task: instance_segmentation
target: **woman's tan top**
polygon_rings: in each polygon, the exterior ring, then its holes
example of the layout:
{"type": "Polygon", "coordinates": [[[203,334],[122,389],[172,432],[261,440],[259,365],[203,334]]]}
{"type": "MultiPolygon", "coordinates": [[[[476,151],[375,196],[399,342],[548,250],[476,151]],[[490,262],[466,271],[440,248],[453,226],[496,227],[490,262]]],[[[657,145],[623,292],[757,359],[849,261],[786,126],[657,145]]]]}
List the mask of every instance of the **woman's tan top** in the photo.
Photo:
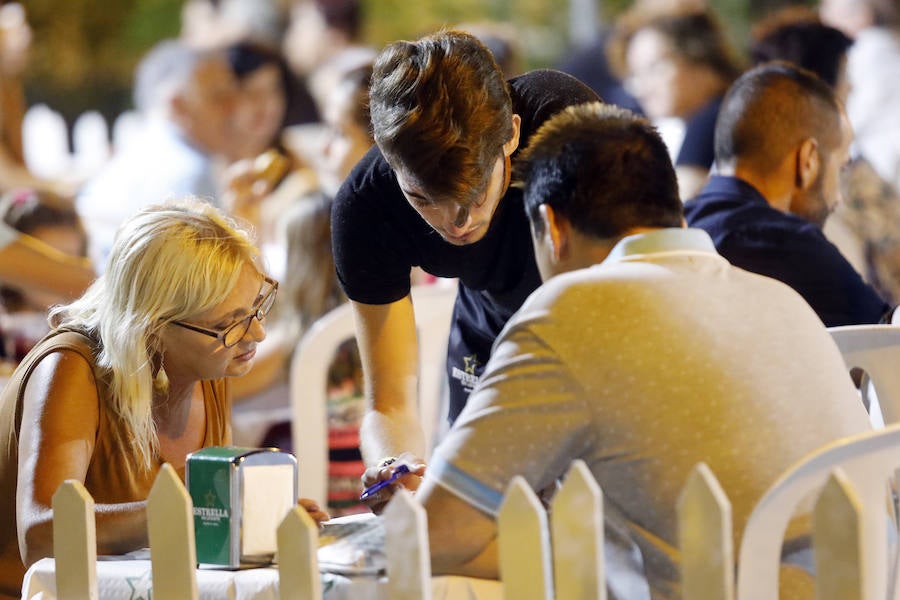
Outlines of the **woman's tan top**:
{"type": "MultiPolygon", "coordinates": [[[[112,411],[109,387],[96,366],[94,354],[96,346],[90,338],[72,331],[56,330],[46,337],[24,358],[0,396],[0,600],[22,597],[20,590],[25,569],[20,557],[16,529],[15,499],[17,485],[18,439],[22,416],[25,385],[38,362],[47,355],[64,349],[76,352],[92,365],[99,398],[99,423],[94,450],[83,484],[97,503],[119,503],[146,500],[161,463],[157,458],[150,471],[144,471],[131,449],[132,445],[128,435],[112,411]]],[[[206,432],[202,447],[230,444],[230,401],[226,394],[225,379],[201,382],[206,410],[206,432]]],[[[82,399],[74,394],[70,401],[78,402],[82,399]]],[[[179,473],[183,479],[183,467],[179,473]]]]}

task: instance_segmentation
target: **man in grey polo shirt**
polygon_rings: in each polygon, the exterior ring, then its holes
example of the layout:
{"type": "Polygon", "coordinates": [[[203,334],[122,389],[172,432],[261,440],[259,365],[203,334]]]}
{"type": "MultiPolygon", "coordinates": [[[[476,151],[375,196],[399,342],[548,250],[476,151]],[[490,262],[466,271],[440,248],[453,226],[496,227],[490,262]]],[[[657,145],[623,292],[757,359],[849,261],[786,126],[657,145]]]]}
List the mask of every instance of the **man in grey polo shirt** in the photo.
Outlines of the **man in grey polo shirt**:
{"type": "MultiPolygon", "coordinates": [[[[640,552],[652,599],[680,598],[675,503],[691,469],[702,460],[712,468],[732,503],[736,542],[755,503],[783,471],[807,453],[835,439],[868,429],[868,421],[839,353],[818,317],[796,292],[780,282],[735,268],[717,254],[706,232],[684,228],[674,171],[658,133],[645,121],[617,107],[591,103],[567,109],[544,124],[529,147],[519,175],[544,285],[531,295],[498,338],[482,380],[448,435],[436,450],[417,496],[427,509],[434,572],[497,577],[495,517],[504,491],[513,476],[521,473],[535,490],[546,489],[565,473],[573,459],[584,459],[604,491],[605,502],[640,552]]],[[[785,566],[785,597],[804,597],[809,576],[796,566],[785,566]]],[[[804,520],[789,527],[788,540],[802,540],[807,532],[804,520]]]]}

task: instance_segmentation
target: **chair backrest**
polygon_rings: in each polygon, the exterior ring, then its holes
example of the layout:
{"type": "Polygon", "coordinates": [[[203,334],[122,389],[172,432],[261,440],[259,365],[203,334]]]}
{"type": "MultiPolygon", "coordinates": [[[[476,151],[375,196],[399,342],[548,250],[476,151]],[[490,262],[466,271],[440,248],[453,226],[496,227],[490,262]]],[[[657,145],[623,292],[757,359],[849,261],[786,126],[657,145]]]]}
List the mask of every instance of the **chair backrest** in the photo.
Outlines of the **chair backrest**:
{"type": "Polygon", "coordinates": [[[800,503],[818,493],[835,467],[840,467],[858,492],[862,505],[862,524],[865,572],[864,579],[865,599],[885,599],[888,587],[888,521],[887,482],[900,464],[900,425],[892,425],[884,429],[870,431],[837,441],[804,457],[775,482],[757,504],[747,521],[740,546],[738,565],[738,600],[768,600],[778,597],[778,577],[782,542],[787,527],[800,503]]]}
{"type": "MultiPolygon", "coordinates": [[[[848,369],[856,367],[864,370],[870,377],[884,423],[893,423],[900,422],[900,348],[900,326],[890,325],[854,325],[828,328],[842,354],[848,369]]],[[[875,403],[870,401],[869,411],[873,413],[875,403]]],[[[867,387],[863,386],[864,400],[867,387]]]]}
{"type": "MultiPolygon", "coordinates": [[[[355,336],[352,306],[348,303],[334,309],[314,323],[298,344],[291,363],[290,378],[291,412],[293,449],[298,461],[300,495],[315,500],[325,507],[327,492],[327,465],[328,461],[326,399],[327,375],[336,350],[345,341],[355,336]]],[[[419,409],[428,451],[445,404],[441,402],[451,315],[456,293],[456,286],[440,283],[426,286],[414,286],[411,293],[419,342],[419,409]]]]}

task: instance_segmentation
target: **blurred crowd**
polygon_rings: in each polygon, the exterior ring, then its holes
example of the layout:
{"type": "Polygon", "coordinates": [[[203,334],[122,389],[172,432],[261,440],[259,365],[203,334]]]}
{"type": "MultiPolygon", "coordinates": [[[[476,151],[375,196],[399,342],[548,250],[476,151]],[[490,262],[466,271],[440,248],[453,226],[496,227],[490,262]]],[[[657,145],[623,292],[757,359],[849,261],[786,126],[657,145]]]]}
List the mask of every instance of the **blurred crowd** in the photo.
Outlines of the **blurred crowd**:
{"type": "MultiPolygon", "coordinates": [[[[97,273],[103,272],[119,225],[143,207],[170,198],[195,194],[249,224],[281,289],[266,339],[251,373],[235,381],[235,440],[248,445],[290,444],[289,426],[283,422],[240,420],[240,413],[287,405],[287,364],[301,334],[319,317],[346,300],[334,274],[330,230],[331,199],[354,166],[372,145],[366,94],[376,51],[361,38],[364,14],[359,0],[187,0],[183,8],[180,38],[159,41],[142,59],[134,74],[135,126],[102,166],[83,180],[65,176],[57,180],[36,177],[26,166],[22,128],[26,106],[22,86],[29,46],[41,42],[32,35],[23,3],[7,2],[0,6],[0,215],[4,230],[0,236],[0,350],[7,365],[14,365],[47,330],[46,314],[50,306],[79,295],[97,273]]],[[[755,25],[747,48],[740,48],[709,4],[700,0],[638,0],[589,46],[574,49],[555,66],[580,78],[607,101],[641,112],[659,126],[675,164],[682,201],[690,199],[704,187],[713,164],[715,123],[722,99],[732,82],[750,65],[771,60],[787,60],[811,70],[838,91],[855,132],[855,143],[840,182],[844,200],[825,228],[854,266],[893,306],[900,298],[900,86],[900,42],[896,29],[896,4],[888,0],[823,0],[817,10],[799,6],[781,10],[755,25]]],[[[351,344],[339,353],[330,380],[334,400],[328,409],[332,432],[346,447],[334,447],[333,460],[354,465],[335,484],[331,514],[354,510],[362,467],[354,434],[363,410],[359,358],[351,344]]],[[[508,78],[522,72],[521,38],[509,23],[459,24],[485,42],[508,78]]]]}

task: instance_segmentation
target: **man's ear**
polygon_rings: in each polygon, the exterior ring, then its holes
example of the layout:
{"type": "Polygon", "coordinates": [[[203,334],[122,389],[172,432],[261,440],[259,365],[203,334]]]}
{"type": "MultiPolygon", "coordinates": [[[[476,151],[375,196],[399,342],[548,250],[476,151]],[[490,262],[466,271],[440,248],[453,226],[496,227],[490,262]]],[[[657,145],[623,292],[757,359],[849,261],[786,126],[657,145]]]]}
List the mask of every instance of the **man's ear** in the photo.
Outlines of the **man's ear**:
{"type": "Polygon", "coordinates": [[[821,168],[821,158],[817,140],[814,138],[807,138],[800,145],[796,153],[795,178],[795,186],[803,190],[810,189],[817,179],[821,168]]]}
{"type": "Polygon", "coordinates": [[[548,204],[542,204],[539,208],[540,213],[544,226],[544,234],[547,238],[552,249],[552,256],[554,263],[559,263],[567,258],[569,254],[569,233],[570,225],[567,219],[557,213],[548,204]]]}
{"type": "Polygon", "coordinates": [[[503,152],[506,157],[511,156],[518,147],[520,137],[521,117],[517,114],[512,114],[512,124],[513,132],[510,138],[503,146],[503,152]]]}

